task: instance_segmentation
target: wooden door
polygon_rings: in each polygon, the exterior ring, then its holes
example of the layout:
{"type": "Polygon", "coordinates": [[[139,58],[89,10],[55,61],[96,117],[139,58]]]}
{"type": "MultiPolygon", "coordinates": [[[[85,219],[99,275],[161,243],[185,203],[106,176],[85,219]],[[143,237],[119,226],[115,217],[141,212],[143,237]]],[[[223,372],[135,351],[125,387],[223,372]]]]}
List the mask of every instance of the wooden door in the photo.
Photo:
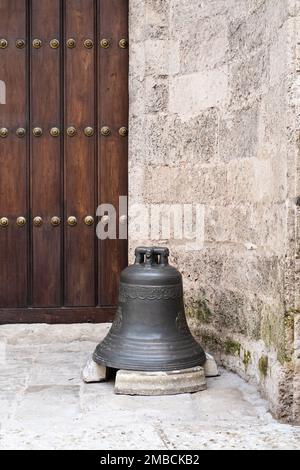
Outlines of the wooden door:
{"type": "Polygon", "coordinates": [[[119,273],[127,264],[127,241],[115,239],[99,240],[96,235],[96,210],[99,204],[112,203],[118,210],[119,196],[127,196],[128,60],[128,0],[0,0],[0,80],[4,82],[6,91],[5,104],[0,104],[0,323],[33,322],[61,323],[65,322],[106,321],[112,319],[116,300],[119,273]]]}

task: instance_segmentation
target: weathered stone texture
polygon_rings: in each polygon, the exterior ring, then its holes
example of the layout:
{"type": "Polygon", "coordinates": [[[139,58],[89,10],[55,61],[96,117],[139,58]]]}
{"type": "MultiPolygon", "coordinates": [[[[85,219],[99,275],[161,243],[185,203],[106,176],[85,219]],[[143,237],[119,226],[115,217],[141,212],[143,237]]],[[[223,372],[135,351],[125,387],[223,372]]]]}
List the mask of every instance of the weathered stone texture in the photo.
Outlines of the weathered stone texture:
{"type": "MultiPolygon", "coordinates": [[[[199,251],[186,250],[189,245],[171,238],[160,240],[170,246],[173,261],[184,274],[187,310],[193,330],[211,350],[218,350],[223,363],[249,380],[255,381],[270,401],[271,409],[279,418],[300,419],[299,347],[299,318],[294,328],[294,316],[300,305],[299,285],[300,269],[295,266],[295,254],[299,248],[300,218],[295,203],[299,191],[300,67],[300,0],[130,0],[131,51],[130,70],[130,160],[129,164],[130,204],[144,203],[146,207],[185,203],[202,204],[205,210],[204,245],[199,251]]],[[[130,223],[130,252],[139,243],[159,243],[150,236],[142,239],[135,236],[135,224],[130,223]]]]}

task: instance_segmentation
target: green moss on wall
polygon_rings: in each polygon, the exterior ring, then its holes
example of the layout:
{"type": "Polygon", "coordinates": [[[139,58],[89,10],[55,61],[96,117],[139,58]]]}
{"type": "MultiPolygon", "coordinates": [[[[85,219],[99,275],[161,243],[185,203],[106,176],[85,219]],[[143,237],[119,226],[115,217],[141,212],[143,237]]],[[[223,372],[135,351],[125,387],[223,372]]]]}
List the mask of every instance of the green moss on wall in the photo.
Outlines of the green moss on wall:
{"type": "Polygon", "coordinates": [[[244,351],[243,362],[244,365],[245,367],[246,372],[251,361],[251,352],[249,351],[244,351]]]}
{"type": "Polygon", "coordinates": [[[218,351],[223,349],[223,344],[221,339],[217,335],[210,333],[206,333],[206,332],[201,334],[201,341],[203,346],[209,351],[218,351]]]}
{"type": "Polygon", "coordinates": [[[287,343],[293,338],[294,320],[294,314],[290,311],[285,314],[280,314],[280,312],[271,311],[270,307],[265,307],[261,327],[261,336],[267,347],[269,348],[273,347],[276,351],[278,361],[283,365],[292,361],[292,350],[287,343]]]}
{"type": "Polygon", "coordinates": [[[240,356],[241,348],[241,344],[233,340],[229,339],[225,341],[224,346],[225,354],[227,355],[240,356]]]}
{"type": "Polygon", "coordinates": [[[263,340],[268,347],[274,346],[277,341],[278,330],[283,330],[279,322],[278,317],[271,309],[265,306],[262,315],[261,332],[261,336],[263,340]]]}
{"type": "Polygon", "coordinates": [[[260,373],[262,377],[266,377],[267,376],[268,366],[268,357],[266,356],[262,356],[259,360],[258,366],[259,370],[260,373]]]}
{"type": "Polygon", "coordinates": [[[209,308],[207,300],[203,299],[195,301],[194,301],[190,304],[187,305],[186,310],[187,317],[195,320],[195,319],[199,321],[199,323],[210,323],[213,314],[210,308],[209,308]]]}

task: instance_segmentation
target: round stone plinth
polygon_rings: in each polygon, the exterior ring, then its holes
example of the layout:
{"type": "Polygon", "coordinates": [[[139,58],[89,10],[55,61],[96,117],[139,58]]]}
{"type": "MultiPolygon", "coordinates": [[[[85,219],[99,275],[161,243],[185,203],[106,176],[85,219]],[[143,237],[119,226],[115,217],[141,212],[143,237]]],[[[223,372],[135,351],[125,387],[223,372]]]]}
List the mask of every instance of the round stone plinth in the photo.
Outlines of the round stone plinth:
{"type": "Polygon", "coordinates": [[[193,368],[168,372],[142,372],[121,370],[116,373],[115,394],[132,395],[153,396],[170,395],[199,392],[206,389],[206,383],[204,369],[201,367],[193,367],[193,368]]]}

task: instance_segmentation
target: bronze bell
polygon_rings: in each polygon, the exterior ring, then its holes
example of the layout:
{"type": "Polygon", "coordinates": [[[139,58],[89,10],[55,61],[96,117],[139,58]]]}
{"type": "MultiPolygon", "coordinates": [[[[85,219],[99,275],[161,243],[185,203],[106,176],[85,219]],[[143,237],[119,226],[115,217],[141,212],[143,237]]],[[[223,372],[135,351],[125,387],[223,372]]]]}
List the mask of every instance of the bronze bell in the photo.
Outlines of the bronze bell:
{"type": "Polygon", "coordinates": [[[121,274],[119,294],[119,303],[115,319],[111,329],[106,337],[97,347],[93,356],[94,361],[109,368],[150,372],[179,370],[204,365],[206,358],[203,349],[192,336],[187,323],[184,309],[182,275],[174,268],[168,264],[169,250],[165,248],[149,248],[139,247],[135,253],[136,257],[135,264],[125,269],[121,274]]]}

